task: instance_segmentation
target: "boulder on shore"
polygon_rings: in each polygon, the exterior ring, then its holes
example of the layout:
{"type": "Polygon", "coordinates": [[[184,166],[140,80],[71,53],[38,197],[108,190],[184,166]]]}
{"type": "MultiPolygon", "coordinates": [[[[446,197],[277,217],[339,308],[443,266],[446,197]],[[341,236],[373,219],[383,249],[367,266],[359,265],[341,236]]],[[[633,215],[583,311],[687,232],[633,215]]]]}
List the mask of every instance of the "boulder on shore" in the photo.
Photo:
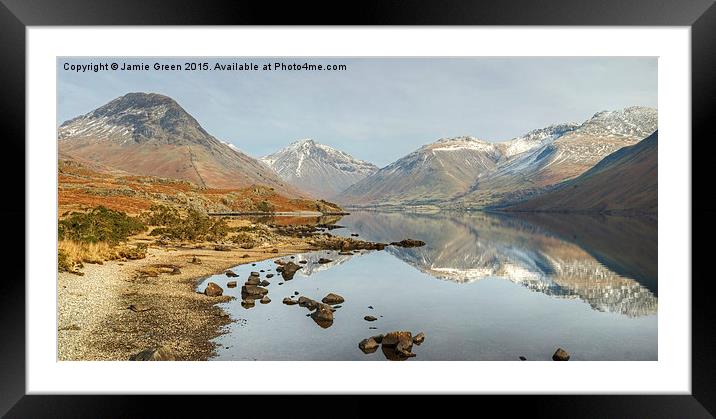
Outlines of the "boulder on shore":
{"type": "Polygon", "coordinates": [[[204,294],[211,297],[220,296],[223,294],[223,289],[217,284],[213,282],[209,282],[204,292],[204,294]]]}

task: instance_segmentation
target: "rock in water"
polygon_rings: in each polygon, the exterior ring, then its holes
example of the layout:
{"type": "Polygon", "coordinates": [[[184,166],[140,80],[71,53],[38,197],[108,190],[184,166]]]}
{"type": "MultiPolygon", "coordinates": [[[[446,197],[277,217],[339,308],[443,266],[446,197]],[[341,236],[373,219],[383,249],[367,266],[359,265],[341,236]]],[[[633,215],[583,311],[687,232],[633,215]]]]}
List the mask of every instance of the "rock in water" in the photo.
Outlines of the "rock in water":
{"type": "Polygon", "coordinates": [[[376,351],[378,349],[379,345],[373,338],[366,338],[368,339],[363,339],[358,345],[361,350],[362,351],[366,354],[372,353],[376,351]]]}
{"type": "Polygon", "coordinates": [[[249,276],[249,277],[245,283],[245,285],[253,285],[251,286],[259,285],[261,281],[259,277],[257,276],[249,276]]]}
{"type": "Polygon", "coordinates": [[[235,288],[237,285],[237,281],[228,281],[226,285],[227,285],[228,288],[235,288]]]}
{"type": "Polygon", "coordinates": [[[414,344],[419,345],[423,343],[425,339],[425,334],[422,332],[419,333],[413,337],[413,343],[416,343],[414,344]]]}
{"type": "Polygon", "coordinates": [[[253,308],[255,305],[255,300],[253,299],[244,299],[243,301],[242,299],[241,305],[243,308],[248,309],[253,308]]]}
{"type": "Polygon", "coordinates": [[[297,301],[298,301],[299,306],[308,308],[309,310],[313,310],[317,308],[319,303],[316,301],[304,296],[300,296],[297,301]]]}
{"type": "Polygon", "coordinates": [[[226,276],[229,277],[238,277],[238,275],[234,272],[231,270],[227,270],[225,273],[226,276]]]}
{"type": "Polygon", "coordinates": [[[260,301],[261,304],[267,304],[271,302],[270,298],[268,296],[264,296],[260,301]]]}
{"type": "Polygon", "coordinates": [[[262,280],[260,283],[260,284],[262,287],[266,287],[266,286],[270,285],[270,282],[266,280],[262,280]]]}
{"type": "Polygon", "coordinates": [[[402,340],[409,339],[412,343],[412,336],[411,332],[407,331],[396,331],[385,334],[382,340],[382,345],[390,347],[394,347],[402,340]]]}
{"type": "Polygon", "coordinates": [[[333,320],[333,312],[330,306],[325,304],[318,304],[317,308],[311,315],[314,321],[320,326],[324,328],[331,327],[333,320]]]}
{"type": "Polygon", "coordinates": [[[561,348],[558,348],[552,357],[553,361],[568,361],[570,358],[570,354],[561,348]]]}
{"type": "Polygon", "coordinates": [[[522,356],[519,356],[519,359],[522,361],[526,361],[526,357],[522,356]]]}
{"type": "Polygon", "coordinates": [[[376,321],[377,319],[376,317],[368,315],[364,317],[364,320],[369,321],[376,321]]]}
{"type": "Polygon", "coordinates": [[[131,356],[129,359],[131,361],[175,361],[176,357],[174,353],[169,349],[165,347],[160,347],[156,348],[150,348],[131,356]]]}
{"type": "Polygon", "coordinates": [[[286,296],[283,300],[283,304],[289,305],[293,305],[298,304],[298,302],[291,299],[287,297],[286,296]]]}
{"type": "Polygon", "coordinates": [[[324,264],[332,262],[332,260],[330,259],[324,258],[320,258],[318,261],[319,264],[324,264]]]}
{"type": "Polygon", "coordinates": [[[270,273],[266,275],[266,278],[271,278],[275,275],[270,273]]]}
{"type": "Polygon", "coordinates": [[[293,279],[294,276],[296,271],[302,268],[302,267],[292,262],[287,262],[282,268],[281,273],[283,277],[285,280],[289,280],[293,279]]]}
{"type": "Polygon", "coordinates": [[[241,287],[242,298],[252,297],[257,299],[262,297],[268,293],[267,289],[259,286],[251,285],[246,285],[241,287]]]}
{"type": "Polygon", "coordinates": [[[371,337],[373,340],[380,344],[382,342],[384,335],[380,334],[381,335],[376,335],[371,337]]]}
{"type": "Polygon", "coordinates": [[[340,304],[344,302],[345,301],[343,297],[337,294],[332,293],[328,293],[322,300],[323,303],[330,304],[340,304]]]}
{"type": "Polygon", "coordinates": [[[403,338],[405,339],[400,339],[398,343],[395,348],[395,352],[399,355],[405,357],[412,357],[417,356],[411,352],[413,345],[412,339],[403,338]]]}
{"type": "Polygon", "coordinates": [[[205,288],[204,294],[211,297],[220,296],[223,294],[223,289],[217,284],[213,282],[209,282],[206,289],[205,288]]]}

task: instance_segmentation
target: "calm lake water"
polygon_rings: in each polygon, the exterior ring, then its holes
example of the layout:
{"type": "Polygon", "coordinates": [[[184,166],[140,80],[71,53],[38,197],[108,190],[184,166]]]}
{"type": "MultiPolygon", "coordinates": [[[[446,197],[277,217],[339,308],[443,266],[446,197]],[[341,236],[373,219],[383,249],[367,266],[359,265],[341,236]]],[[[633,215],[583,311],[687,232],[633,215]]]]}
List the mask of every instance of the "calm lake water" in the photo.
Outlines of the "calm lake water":
{"type": "Polygon", "coordinates": [[[282,259],[307,262],[291,281],[283,281],[272,259],[231,269],[240,276],[232,279],[222,274],[209,277],[196,288],[203,291],[208,281],[216,282],[237,299],[222,305],[236,321],[229,326],[228,333],[217,338],[219,360],[386,360],[381,350],[365,355],[357,346],[366,337],[395,330],[426,333],[425,343],[412,349],[418,355],[409,361],[438,360],[518,360],[521,355],[530,360],[549,360],[558,346],[570,352],[572,360],[657,360],[657,221],[651,219],[573,215],[550,215],[510,216],[486,214],[424,214],[356,212],[336,222],[345,228],[331,230],[331,234],[347,236],[356,233],[364,240],[387,242],[410,238],[426,241],[426,246],[417,248],[388,247],[383,251],[368,251],[348,256],[326,251],[308,253],[282,259]],[[283,305],[282,300],[295,292],[318,301],[331,291],[346,298],[335,313],[332,326],[324,329],[312,320],[306,307],[283,305]],[[261,278],[273,272],[268,296],[273,301],[246,309],[241,306],[240,287],[252,271],[262,271],[261,278]],[[238,288],[226,288],[227,281],[237,279],[238,288]],[[366,314],[379,318],[375,322],[364,321],[366,314]],[[320,257],[331,259],[331,263],[317,264],[320,257]]]}

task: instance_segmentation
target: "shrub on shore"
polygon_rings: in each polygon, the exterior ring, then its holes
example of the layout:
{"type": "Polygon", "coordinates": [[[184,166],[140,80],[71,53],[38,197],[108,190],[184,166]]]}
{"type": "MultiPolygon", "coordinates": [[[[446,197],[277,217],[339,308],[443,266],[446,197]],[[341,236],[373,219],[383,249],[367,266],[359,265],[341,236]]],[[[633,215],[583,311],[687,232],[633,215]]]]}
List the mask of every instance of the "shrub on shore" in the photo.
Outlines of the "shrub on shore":
{"type": "Polygon", "coordinates": [[[80,243],[101,243],[116,244],[123,241],[126,241],[128,237],[146,230],[146,226],[141,222],[139,218],[129,216],[122,212],[111,210],[100,205],[87,213],[78,212],[74,212],[64,219],[58,221],[58,240],[71,240],[80,243]]]}
{"type": "Polygon", "coordinates": [[[229,231],[229,227],[223,218],[217,219],[211,218],[194,209],[190,209],[184,218],[176,210],[163,206],[157,206],[148,217],[148,221],[150,225],[159,225],[149,234],[166,240],[211,241],[218,241],[226,237],[229,231]]]}
{"type": "Polygon", "coordinates": [[[146,256],[146,245],[140,244],[134,246],[120,243],[127,241],[128,237],[146,230],[145,224],[138,218],[129,216],[125,213],[108,209],[101,206],[85,213],[79,212],[67,213],[65,218],[58,221],[58,271],[81,274],[79,269],[83,267],[83,263],[94,263],[101,264],[105,261],[121,258],[132,259],[140,259],[146,256]]]}

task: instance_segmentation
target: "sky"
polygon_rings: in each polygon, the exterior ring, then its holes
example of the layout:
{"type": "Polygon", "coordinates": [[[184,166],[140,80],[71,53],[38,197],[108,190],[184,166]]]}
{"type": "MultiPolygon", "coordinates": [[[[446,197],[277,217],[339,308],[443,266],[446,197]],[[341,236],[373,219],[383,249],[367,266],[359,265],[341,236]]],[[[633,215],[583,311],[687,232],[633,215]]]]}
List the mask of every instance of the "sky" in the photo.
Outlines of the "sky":
{"type": "Polygon", "coordinates": [[[57,124],[91,111],[128,92],[154,92],[172,97],[212,135],[255,157],[267,155],[299,139],[310,138],[382,167],[426,144],[441,138],[469,135],[489,141],[504,141],[555,123],[582,122],[600,110],[614,110],[636,105],[657,108],[657,57],[645,57],[367,58],[175,58],[114,58],[98,57],[66,58],[58,57],[57,124]],[[250,63],[259,65],[260,71],[130,71],[112,70],[80,72],[65,69],[65,64],[111,63],[152,64],[181,64],[188,62],[207,62],[212,69],[215,63],[250,63]],[[345,64],[345,71],[263,70],[262,65],[278,61],[285,63],[345,64]]]}

